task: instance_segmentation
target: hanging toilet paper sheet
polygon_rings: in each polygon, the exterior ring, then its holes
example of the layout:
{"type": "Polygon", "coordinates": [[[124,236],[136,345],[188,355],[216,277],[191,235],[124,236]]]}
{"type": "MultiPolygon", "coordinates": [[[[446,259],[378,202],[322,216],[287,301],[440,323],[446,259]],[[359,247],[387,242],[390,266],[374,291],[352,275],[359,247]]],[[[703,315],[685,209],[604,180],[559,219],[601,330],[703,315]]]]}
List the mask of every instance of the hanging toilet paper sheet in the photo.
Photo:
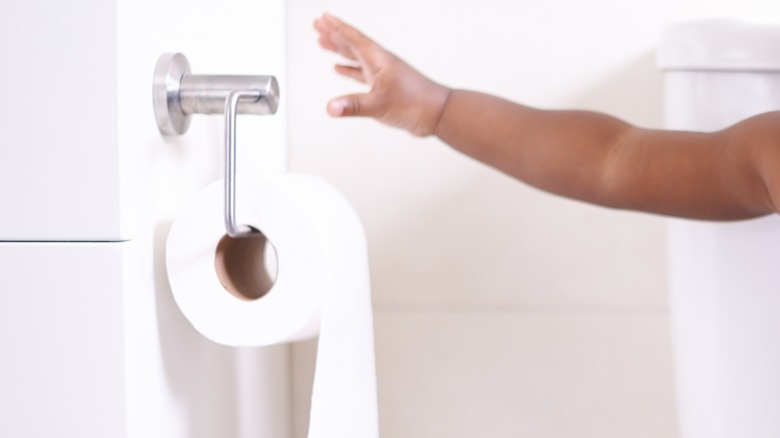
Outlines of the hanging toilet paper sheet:
{"type": "Polygon", "coordinates": [[[249,299],[227,291],[243,281],[240,277],[266,270],[263,264],[249,260],[226,278],[223,270],[218,274],[218,247],[226,234],[223,216],[223,181],[217,181],[202,191],[175,220],[168,238],[166,259],[170,285],[177,304],[195,328],[212,341],[229,346],[266,346],[319,336],[310,417],[309,438],[378,438],[378,425],[372,315],[366,241],[361,222],[350,205],[338,192],[325,182],[309,176],[289,174],[256,178],[239,178],[237,183],[236,222],[260,230],[276,250],[277,277],[268,292],[260,298],[249,299]]]}

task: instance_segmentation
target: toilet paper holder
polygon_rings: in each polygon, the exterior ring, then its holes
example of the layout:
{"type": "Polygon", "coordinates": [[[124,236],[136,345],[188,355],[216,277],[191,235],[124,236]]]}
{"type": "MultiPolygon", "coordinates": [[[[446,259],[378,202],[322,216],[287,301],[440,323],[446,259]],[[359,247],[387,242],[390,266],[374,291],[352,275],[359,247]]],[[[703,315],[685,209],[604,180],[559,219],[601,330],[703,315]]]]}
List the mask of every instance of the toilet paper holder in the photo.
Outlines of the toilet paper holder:
{"type": "Polygon", "coordinates": [[[279,101],[279,87],[275,76],[207,75],[193,75],[186,57],[180,53],[164,53],[159,58],[155,68],[153,80],[153,107],[158,128],[163,135],[181,135],[187,131],[193,114],[224,114],[225,120],[224,142],[225,146],[225,165],[224,212],[226,231],[229,236],[235,238],[244,237],[258,232],[249,226],[236,224],[235,214],[236,120],[237,114],[271,115],[277,112],[279,101]]]}

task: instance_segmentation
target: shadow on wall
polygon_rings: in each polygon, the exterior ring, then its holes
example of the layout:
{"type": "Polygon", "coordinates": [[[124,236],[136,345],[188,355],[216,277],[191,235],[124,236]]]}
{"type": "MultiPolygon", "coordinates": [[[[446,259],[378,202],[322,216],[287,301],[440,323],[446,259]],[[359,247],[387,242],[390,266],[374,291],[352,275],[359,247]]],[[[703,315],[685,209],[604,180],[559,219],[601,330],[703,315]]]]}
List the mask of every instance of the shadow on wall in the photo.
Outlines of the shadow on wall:
{"type": "Polygon", "coordinates": [[[656,51],[648,51],[615,71],[605,79],[596,84],[585,93],[573,99],[571,105],[578,108],[604,112],[633,124],[648,128],[661,128],[663,124],[663,110],[664,94],[662,73],[656,65],[656,51]]]}
{"type": "Polygon", "coordinates": [[[165,260],[167,237],[172,223],[160,223],[155,233],[154,266],[156,305],[160,346],[167,381],[171,392],[183,409],[189,424],[187,436],[191,438],[234,437],[239,435],[237,428],[239,424],[235,376],[236,362],[235,357],[230,348],[215,344],[198,333],[177,307],[168,283],[165,260]]]}

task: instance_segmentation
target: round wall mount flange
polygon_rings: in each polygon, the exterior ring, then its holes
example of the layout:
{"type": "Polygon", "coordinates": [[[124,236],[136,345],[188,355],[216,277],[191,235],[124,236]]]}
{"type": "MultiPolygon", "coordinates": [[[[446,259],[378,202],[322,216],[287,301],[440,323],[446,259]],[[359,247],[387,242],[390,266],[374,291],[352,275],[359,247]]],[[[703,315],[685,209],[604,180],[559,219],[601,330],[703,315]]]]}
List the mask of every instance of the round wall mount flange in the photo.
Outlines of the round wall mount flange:
{"type": "Polygon", "coordinates": [[[153,80],[153,103],[155,118],[160,132],[165,135],[179,135],[186,132],[191,120],[191,116],[183,112],[179,97],[179,93],[183,76],[191,73],[189,64],[185,56],[180,53],[164,53],[159,58],[155,68],[153,80]]]}

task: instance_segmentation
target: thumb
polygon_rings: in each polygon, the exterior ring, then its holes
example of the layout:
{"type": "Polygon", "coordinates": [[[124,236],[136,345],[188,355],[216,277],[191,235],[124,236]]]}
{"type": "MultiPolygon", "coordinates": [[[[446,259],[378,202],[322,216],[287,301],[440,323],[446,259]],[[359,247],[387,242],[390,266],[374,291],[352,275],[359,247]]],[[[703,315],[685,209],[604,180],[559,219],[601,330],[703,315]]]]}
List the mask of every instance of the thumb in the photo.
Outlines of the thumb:
{"type": "Polygon", "coordinates": [[[330,115],[335,117],[352,116],[357,116],[374,117],[379,115],[379,105],[377,100],[372,94],[354,94],[335,98],[328,102],[327,110],[330,115]]]}

